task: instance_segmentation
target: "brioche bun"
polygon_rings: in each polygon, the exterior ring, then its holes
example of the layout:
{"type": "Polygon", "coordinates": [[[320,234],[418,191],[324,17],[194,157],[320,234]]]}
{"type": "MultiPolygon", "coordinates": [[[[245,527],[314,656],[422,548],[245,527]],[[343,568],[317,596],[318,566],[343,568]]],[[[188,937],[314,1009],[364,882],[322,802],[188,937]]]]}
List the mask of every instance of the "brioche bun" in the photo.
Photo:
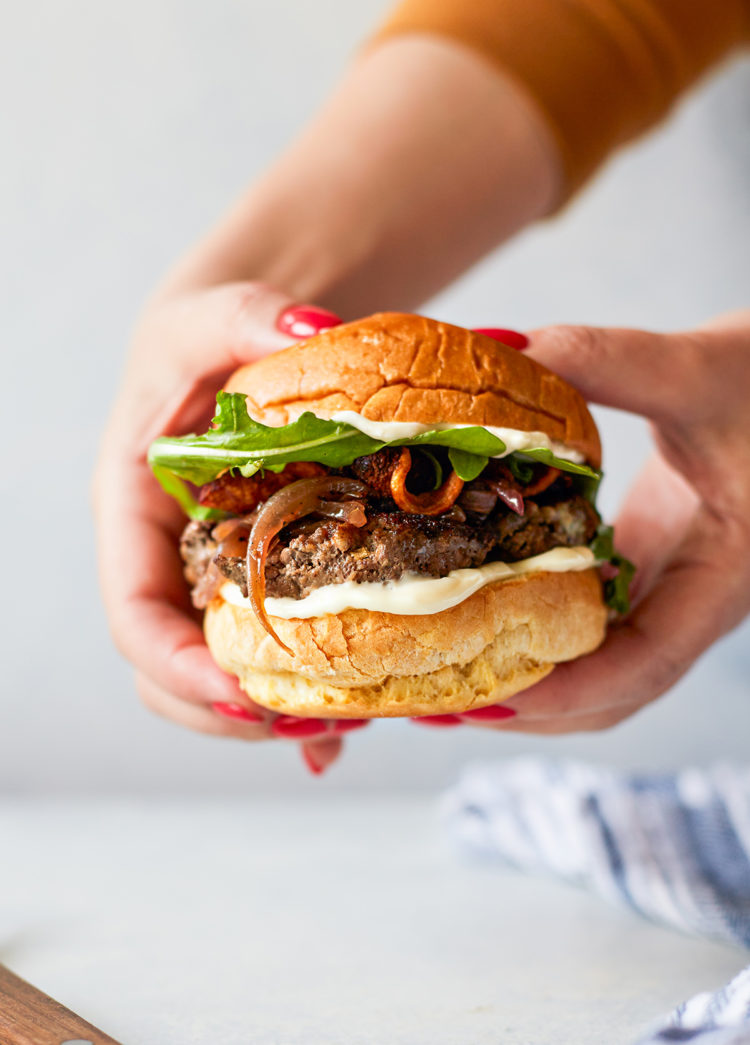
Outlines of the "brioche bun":
{"type": "Polygon", "coordinates": [[[569,384],[524,354],[485,335],[423,317],[398,313],[380,313],[356,322],[344,324],[237,370],[225,385],[226,391],[246,394],[249,415],[272,427],[286,424],[308,409],[323,416],[342,410],[356,411],[369,420],[432,424],[443,422],[509,428],[543,433],[578,452],[596,469],[601,464],[601,447],[597,427],[581,395],[569,384]]]}
{"type": "Polygon", "coordinates": [[[316,618],[289,620],[271,617],[275,631],[296,654],[292,658],[263,630],[252,610],[215,598],[207,609],[204,626],[208,645],[219,666],[238,677],[240,685],[255,702],[282,714],[342,718],[412,716],[459,712],[496,703],[544,678],[556,664],[590,652],[600,644],[607,621],[598,574],[593,570],[562,573],[540,572],[486,585],[457,605],[440,613],[412,616],[352,609],[316,618]]]}
{"type": "MultiPolygon", "coordinates": [[[[413,716],[460,712],[497,703],[542,679],[558,663],[589,653],[603,641],[607,614],[596,569],[571,572],[537,572],[488,584],[454,607],[435,614],[405,615],[354,609],[307,619],[269,618],[275,630],[294,655],[287,654],[262,627],[252,610],[217,597],[207,607],[204,625],[208,646],[220,667],[235,675],[253,701],[282,714],[342,718],[413,716]]],[[[249,415],[266,425],[285,425],[308,409],[323,416],[348,409],[374,421],[472,424],[540,432],[578,452],[595,468],[600,465],[601,449],[597,428],[579,392],[525,355],[486,336],[422,317],[396,313],[384,313],[338,327],[235,371],[225,389],[246,395],[249,415]]]]}

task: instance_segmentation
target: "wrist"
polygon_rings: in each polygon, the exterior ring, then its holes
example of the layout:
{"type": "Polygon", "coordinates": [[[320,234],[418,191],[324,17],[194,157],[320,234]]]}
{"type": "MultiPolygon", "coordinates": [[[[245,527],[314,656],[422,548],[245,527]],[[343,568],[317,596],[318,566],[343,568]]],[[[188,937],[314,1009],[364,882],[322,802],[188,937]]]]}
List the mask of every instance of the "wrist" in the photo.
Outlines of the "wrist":
{"type": "Polygon", "coordinates": [[[559,191],[559,166],[556,151],[542,120],[520,91],[494,68],[461,44],[415,36],[390,39],[370,50],[353,66],[342,86],[312,124],[198,248],[172,273],[167,288],[196,286],[241,279],[262,280],[282,288],[298,300],[317,301],[348,317],[381,308],[411,308],[438,290],[502,240],[553,208],[559,191]]]}

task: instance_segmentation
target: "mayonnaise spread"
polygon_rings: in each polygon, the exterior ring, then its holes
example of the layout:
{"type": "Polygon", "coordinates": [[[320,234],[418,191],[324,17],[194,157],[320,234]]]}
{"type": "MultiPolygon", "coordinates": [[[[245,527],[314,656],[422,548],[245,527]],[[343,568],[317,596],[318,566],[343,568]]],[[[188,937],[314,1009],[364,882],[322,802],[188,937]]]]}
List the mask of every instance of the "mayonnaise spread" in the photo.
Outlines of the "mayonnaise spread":
{"type": "Polygon", "coordinates": [[[317,411],[316,416],[329,420],[349,424],[369,436],[380,441],[389,442],[412,438],[427,431],[439,430],[443,431],[471,427],[481,427],[503,441],[507,449],[498,456],[502,457],[514,452],[538,448],[548,449],[557,456],[573,463],[584,464],[584,456],[579,452],[553,439],[542,432],[523,431],[510,428],[443,423],[427,424],[407,422],[384,422],[372,421],[353,411],[344,410],[327,414],[317,411]]]}
{"type": "MultiPolygon", "coordinates": [[[[536,556],[513,563],[491,562],[475,568],[458,569],[441,578],[431,578],[408,572],[396,581],[359,583],[351,581],[321,586],[302,599],[266,597],[264,606],[269,615],[285,618],[307,618],[340,613],[349,607],[404,615],[416,615],[438,613],[456,605],[487,584],[538,571],[561,572],[585,570],[598,565],[593,552],[583,546],[571,548],[555,548],[536,556]]],[[[251,604],[234,583],[226,582],[219,591],[224,600],[237,606],[250,608],[251,604]]]]}

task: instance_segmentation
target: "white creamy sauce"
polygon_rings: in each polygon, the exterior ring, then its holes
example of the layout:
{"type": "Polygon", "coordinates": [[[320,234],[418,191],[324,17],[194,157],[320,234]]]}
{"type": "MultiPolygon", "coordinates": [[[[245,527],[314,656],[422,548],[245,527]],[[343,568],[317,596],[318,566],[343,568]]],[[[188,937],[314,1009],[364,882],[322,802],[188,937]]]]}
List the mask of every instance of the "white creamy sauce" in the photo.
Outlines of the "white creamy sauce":
{"type": "MultiPolygon", "coordinates": [[[[405,615],[416,615],[438,613],[456,605],[487,584],[533,572],[563,572],[589,569],[598,564],[591,550],[585,547],[553,549],[539,555],[514,563],[492,562],[479,567],[455,570],[442,578],[426,578],[413,573],[404,575],[396,581],[359,583],[351,581],[322,586],[301,599],[266,597],[264,606],[269,615],[285,618],[307,618],[340,613],[349,607],[405,615]]],[[[234,583],[228,581],[219,590],[224,601],[250,609],[251,603],[234,583]]]]}
{"type": "Polygon", "coordinates": [[[506,447],[505,452],[497,456],[502,457],[513,452],[541,448],[548,449],[558,457],[576,463],[584,463],[584,456],[579,452],[555,440],[550,439],[545,433],[498,427],[446,423],[426,424],[407,422],[384,422],[372,421],[353,411],[344,410],[328,414],[316,413],[321,418],[349,424],[372,438],[386,442],[412,438],[427,431],[457,429],[471,427],[481,427],[503,441],[506,447]]]}

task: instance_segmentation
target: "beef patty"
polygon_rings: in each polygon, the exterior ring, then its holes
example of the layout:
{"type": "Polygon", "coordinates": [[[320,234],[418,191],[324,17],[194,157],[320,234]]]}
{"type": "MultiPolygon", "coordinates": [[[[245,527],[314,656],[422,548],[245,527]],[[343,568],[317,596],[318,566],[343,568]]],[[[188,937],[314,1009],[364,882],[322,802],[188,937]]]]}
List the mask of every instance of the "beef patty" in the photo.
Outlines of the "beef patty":
{"type": "MultiPolygon", "coordinates": [[[[515,561],[536,555],[555,547],[585,545],[593,539],[600,518],[586,498],[575,494],[554,503],[539,504],[527,499],[523,516],[504,509],[485,520],[469,516],[462,522],[448,514],[432,517],[369,506],[366,526],[358,527],[326,519],[318,521],[309,518],[285,528],[269,555],[266,567],[266,595],[300,599],[319,586],[350,580],[358,582],[395,580],[408,571],[438,578],[455,569],[478,566],[487,561],[515,561]]],[[[217,569],[247,594],[245,558],[238,555],[224,555],[212,535],[214,523],[193,521],[185,528],[180,549],[186,565],[186,579],[194,586],[193,599],[197,606],[205,605],[210,586],[205,583],[208,569],[217,569]]]]}

